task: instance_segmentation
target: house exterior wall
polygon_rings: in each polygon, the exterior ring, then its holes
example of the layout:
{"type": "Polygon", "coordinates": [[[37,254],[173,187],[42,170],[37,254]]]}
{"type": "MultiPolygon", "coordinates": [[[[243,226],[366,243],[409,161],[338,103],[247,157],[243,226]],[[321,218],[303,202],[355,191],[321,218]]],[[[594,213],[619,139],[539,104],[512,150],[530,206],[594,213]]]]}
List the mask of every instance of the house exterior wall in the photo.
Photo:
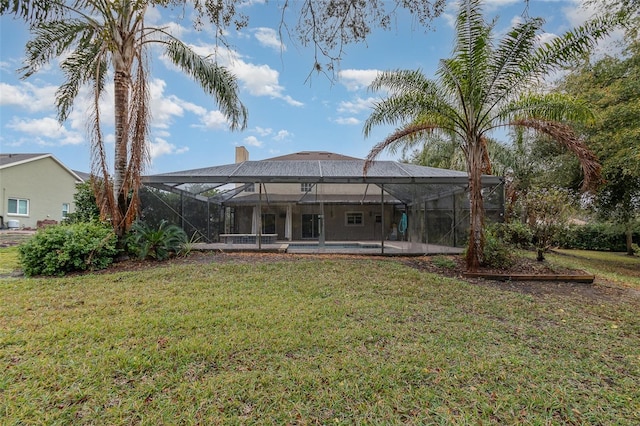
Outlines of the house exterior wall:
{"type": "Polygon", "coordinates": [[[0,211],[6,226],[7,220],[18,220],[20,227],[36,228],[38,220],[52,219],[60,222],[63,218],[62,208],[64,202],[70,205],[69,213],[75,210],[73,197],[76,191],[77,179],[51,157],[46,157],[0,169],[0,189],[2,197],[0,201],[0,211]],[[9,198],[26,199],[29,203],[28,215],[8,214],[8,202],[9,198]]]}
{"type": "MultiPolygon", "coordinates": [[[[324,207],[325,241],[380,241],[384,233],[384,239],[389,239],[393,228],[393,223],[397,224],[398,218],[394,216],[394,206],[385,204],[384,219],[384,227],[382,223],[381,205],[371,205],[327,204],[323,206],[317,204],[292,205],[292,240],[318,240],[317,235],[309,235],[309,224],[303,224],[303,220],[316,220],[316,215],[321,215],[324,207]],[[347,225],[347,213],[361,213],[363,219],[360,225],[347,225]]],[[[269,214],[275,217],[275,230],[278,236],[277,240],[285,240],[285,228],[287,204],[262,205],[262,214],[269,214]]],[[[236,223],[233,232],[242,234],[247,233],[252,233],[253,206],[237,206],[235,210],[236,223]]],[[[316,228],[317,224],[315,222],[312,226],[316,228]]]]}

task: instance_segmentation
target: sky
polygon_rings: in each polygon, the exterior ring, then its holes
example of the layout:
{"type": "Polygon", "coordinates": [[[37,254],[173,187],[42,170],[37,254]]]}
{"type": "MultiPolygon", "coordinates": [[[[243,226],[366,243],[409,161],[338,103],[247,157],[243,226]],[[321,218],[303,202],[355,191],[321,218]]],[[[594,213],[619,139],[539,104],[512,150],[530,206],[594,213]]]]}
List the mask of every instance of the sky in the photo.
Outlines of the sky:
{"type": "MultiPolygon", "coordinates": [[[[449,0],[445,14],[433,21],[430,29],[424,29],[409,15],[402,13],[391,31],[377,30],[362,44],[347,45],[335,79],[312,72],[313,51],[286,37],[278,39],[279,13],[276,0],[265,3],[254,0],[244,8],[251,18],[248,28],[226,34],[231,49],[219,55],[219,60],[237,76],[240,98],[248,110],[248,125],[244,131],[231,131],[212,98],[203,93],[198,85],[163,58],[161,50],[151,50],[151,91],[152,119],[149,140],[151,160],[145,174],[171,172],[234,163],[236,146],[246,146],[253,161],[301,151],[328,151],[364,159],[372,147],[393,131],[393,127],[379,126],[365,139],[362,129],[373,102],[384,94],[371,92],[366,88],[379,71],[401,69],[420,69],[428,78],[434,78],[439,60],[450,57],[453,46],[453,25],[457,11],[456,5],[449,0]]],[[[71,169],[90,172],[90,148],[85,130],[88,104],[87,90],[81,93],[68,120],[61,124],[56,120],[55,93],[62,80],[57,60],[24,81],[17,71],[22,65],[25,43],[30,39],[26,23],[3,15],[0,19],[0,153],[51,153],[71,169]]],[[[543,38],[550,38],[584,22],[592,13],[581,6],[582,0],[530,0],[528,10],[524,0],[486,0],[484,9],[488,19],[497,18],[496,32],[504,32],[525,13],[545,18],[543,38]]],[[[207,29],[197,31],[182,11],[150,10],[146,23],[168,27],[200,54],[213,53],[214,39],[207,29]]],[[[113,151],[113,101],[111,89],[101,102],[107,152],[113,151]]],[[[383,153],[379,159],[397,159],[398,155],[383,153]]]]}

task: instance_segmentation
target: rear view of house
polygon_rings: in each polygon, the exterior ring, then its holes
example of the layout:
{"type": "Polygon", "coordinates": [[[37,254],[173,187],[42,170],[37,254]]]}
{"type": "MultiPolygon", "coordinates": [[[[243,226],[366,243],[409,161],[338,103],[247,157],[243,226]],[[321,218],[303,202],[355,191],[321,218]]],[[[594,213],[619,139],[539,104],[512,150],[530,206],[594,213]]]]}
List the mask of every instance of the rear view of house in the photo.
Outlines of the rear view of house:
{"type": "Polygon", "coordinates": [[[73,200],[77,184],[83,181],[79,175],[68,168],[51,154],[0,154],[0,189],[1,193],[0,206],[1,226],[15,228],[36,228],[39,221],[49,220],[59,222],[74,209],[73,200]]]}

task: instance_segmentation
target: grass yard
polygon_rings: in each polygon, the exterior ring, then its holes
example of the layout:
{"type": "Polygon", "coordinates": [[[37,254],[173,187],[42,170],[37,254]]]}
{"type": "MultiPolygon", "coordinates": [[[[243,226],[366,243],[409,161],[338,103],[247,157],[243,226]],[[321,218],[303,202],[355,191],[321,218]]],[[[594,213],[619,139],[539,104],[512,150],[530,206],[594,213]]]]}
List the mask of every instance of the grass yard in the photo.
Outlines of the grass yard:
{"type": "Polygon", "coordinates": [[[595,274],[607,280],[624,286],[633,287],[640,290],[640,256],[629,256],[624,253],[614,252],[605,252],[581,250],[554,250],[554,253],[544,254],[550,262],[561,264],[574,268],[582,269],[590,273],[595,274]]]}
{"type": "Polygon", "coordinates": [[[595,299],[569,295],[527,294],[467,282],[419,271],[394,260],[301,257],[289,260],[249,262],[238,260],[192,264],[170,264],[139,270],[50,279],[0,278],[0,424],[496,424],[640,424],[640,300],[634,292],[628,297],[595,299]]]}

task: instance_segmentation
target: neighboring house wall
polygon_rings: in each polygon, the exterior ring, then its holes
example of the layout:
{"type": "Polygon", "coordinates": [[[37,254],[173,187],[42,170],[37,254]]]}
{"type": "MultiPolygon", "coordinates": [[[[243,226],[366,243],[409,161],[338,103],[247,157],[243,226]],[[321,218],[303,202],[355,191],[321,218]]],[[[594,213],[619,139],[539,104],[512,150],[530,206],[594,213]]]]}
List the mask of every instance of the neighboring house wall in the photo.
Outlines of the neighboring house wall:
{"type": "Polygon", "coordinates": [[[19,227],[36,228],[38,221],[47,219],[59,221],[63,221],[63,206],[68,206],[68,213],[73,212],[75,208],[73,199],[78,181],[77,177],[50,156],[45,157],[6,166],[0,169],[0,189],[2,197],[0,201],[0,210],[6,226],[8,220],[19,220],[19,227]],[[20,200],[26,200],[28,207],[26,214],[9,213],[9,199],[20,200]]]}

